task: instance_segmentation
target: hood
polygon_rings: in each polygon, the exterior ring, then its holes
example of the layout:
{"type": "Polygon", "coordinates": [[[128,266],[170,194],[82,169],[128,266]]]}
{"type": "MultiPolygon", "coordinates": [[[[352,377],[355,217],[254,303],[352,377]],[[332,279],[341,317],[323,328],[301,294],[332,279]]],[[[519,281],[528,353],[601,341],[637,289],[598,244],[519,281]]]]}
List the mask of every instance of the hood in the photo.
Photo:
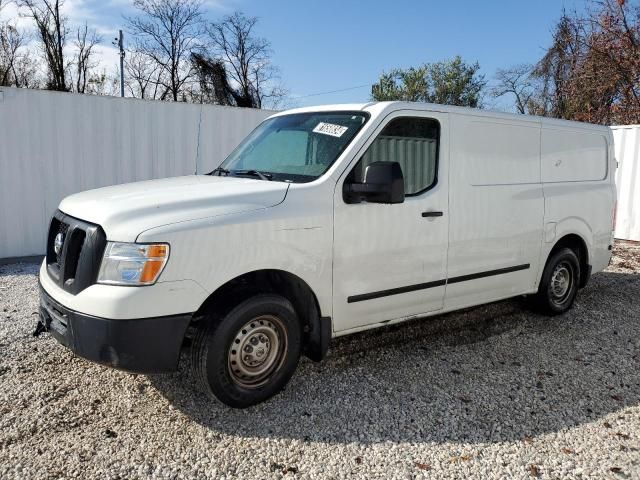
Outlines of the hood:
{"type": "Polygon", "coordinates": [[[183,221],[262,209],[277,205],[284,200],[288,187],[287,183],[246,178],[199,175],[138,182],[96,189],[72,195],[62,201],[59,208],[64,213],[76,218],[100,225],[104,229],[108,240],[121,241],[135,241],[139,234],[148,229],[183,221]]]}

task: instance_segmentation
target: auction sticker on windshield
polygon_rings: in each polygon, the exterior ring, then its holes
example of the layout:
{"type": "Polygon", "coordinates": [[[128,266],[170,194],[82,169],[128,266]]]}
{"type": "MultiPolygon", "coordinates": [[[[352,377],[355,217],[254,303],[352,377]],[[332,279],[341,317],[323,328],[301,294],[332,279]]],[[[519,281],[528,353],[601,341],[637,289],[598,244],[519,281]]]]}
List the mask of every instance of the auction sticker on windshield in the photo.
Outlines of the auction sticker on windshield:
{"type": "Polygon", "coordinates": [[[348,129],[348,127],[338,125],[329,123],[321,122],[313,129],[313,133],[319,133],[336,137],[341,137],[348,129]]]}

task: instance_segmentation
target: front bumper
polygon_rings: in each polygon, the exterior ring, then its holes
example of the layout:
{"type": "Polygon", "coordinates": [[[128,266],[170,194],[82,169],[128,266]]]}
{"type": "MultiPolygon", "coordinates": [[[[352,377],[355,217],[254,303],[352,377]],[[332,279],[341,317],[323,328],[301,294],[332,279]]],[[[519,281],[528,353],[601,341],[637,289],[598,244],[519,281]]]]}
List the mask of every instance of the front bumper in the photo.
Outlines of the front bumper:
{"type": "Polygon", "coordinates": [[[115,320],[88,315],[71,310],[57,302],[40,286],[39,328],[48,331],[60,343],[73,351],[77,355],[92,361],[112,367],[136,373],[160,373],[176,371],[181,347],[192,314],[175,315],[162,317],[124,320],[120,319],[115,320]]]}

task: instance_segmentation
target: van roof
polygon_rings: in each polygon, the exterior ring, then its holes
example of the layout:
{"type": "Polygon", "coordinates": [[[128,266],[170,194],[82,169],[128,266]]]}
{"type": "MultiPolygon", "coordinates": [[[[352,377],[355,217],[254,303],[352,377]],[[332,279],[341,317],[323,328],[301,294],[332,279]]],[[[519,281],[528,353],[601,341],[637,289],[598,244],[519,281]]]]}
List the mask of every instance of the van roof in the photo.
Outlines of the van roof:
{"type": "Polygon", "coordinates": [[[410,110],[427,111],[448,113],[506,120],[517,120],[521,122],[537,123],[546,126],[553,126],[599,130],[597,131],[609,130],[610,127],[582,122],[557,119],[553,118],[502,112],[475,108],[416,102],[388,101],[386,102],[377,102],[312,106],[292,109],[280,112],[274,116],[295,113],[339,111],[366,111],[374,115],[386,114],[396,110],[410,110]]]}

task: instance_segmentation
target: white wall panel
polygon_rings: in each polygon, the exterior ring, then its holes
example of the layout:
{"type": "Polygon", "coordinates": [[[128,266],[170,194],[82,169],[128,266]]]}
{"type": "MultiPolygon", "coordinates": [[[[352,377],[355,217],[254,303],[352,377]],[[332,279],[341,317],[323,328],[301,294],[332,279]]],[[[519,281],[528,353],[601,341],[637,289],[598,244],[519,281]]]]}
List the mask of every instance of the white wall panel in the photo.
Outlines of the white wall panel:
{"type": "Polygon", "coordinates": [[[43,254],[49,219],[63,197],[84,190],[134,181],[190,174],[206,172],[216,167],[247,133],[273,112],[262,110],[103,97],[1,87],[0,92],[0,258],[43,254]]]}
{"type": "Polygon", "coordinates": [[[618,162],[618,168],[616,176],[616,182],[618,194],[617,217],[615,237],[622,239],[640,241],[640,125],[612,127],[614,139],[616,158],[618,162]]]}

